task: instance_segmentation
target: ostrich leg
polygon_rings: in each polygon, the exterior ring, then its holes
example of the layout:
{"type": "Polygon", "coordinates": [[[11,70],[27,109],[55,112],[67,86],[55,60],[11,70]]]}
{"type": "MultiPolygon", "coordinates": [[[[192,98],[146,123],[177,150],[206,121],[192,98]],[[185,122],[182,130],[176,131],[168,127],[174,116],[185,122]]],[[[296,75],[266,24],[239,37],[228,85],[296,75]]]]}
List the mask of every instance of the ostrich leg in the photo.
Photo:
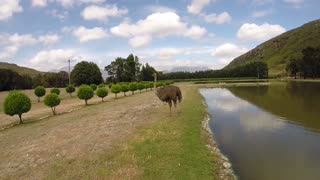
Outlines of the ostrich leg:
{"type": "Polygon", "coordinates": [[[172,115],[171,111],[172,105],[172,101],[170,99],[168,102],[170,110],[170,118],[172,115]]]}

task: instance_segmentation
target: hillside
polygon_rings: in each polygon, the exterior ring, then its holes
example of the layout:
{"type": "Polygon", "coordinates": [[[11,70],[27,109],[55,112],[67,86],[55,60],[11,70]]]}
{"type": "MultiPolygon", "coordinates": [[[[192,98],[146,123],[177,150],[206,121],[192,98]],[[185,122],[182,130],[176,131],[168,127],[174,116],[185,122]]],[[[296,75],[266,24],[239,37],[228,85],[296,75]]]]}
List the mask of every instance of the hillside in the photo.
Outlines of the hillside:
{"type": "Polygon", "coordinates": [[[4,62],[0,62],[0,69],[9,69],[16,72],[21,75],[27,74],[28,75],[32,77],[36,76],[37,75],[43,73],[39,71],[37,71],[37,70],[25,67],[17,66],[19,65],[4,62]]]}
{"type": "Polygon", "coordinates": [[[304,48],[309,47],[320,48],[320,20],[315,20],[295,29],[288,31],[276,37],[261,44],[255,48],[248,52],[236,58],[228,65],[224,68],[231,68],[251,61],[258,60],[262,60],[268,64],[269,71],[269,75],[273,76],[286,74],[285,68],[288,61],[293,58],[301,58],[302,54],[301,52],[304,48]]]}

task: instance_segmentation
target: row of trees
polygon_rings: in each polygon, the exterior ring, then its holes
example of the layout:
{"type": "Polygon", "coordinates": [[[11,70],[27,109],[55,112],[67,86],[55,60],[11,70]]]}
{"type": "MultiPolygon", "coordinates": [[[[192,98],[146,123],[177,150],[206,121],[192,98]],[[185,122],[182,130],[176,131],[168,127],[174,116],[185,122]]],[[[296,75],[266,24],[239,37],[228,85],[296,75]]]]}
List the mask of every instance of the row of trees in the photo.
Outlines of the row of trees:
{"type": "Polygon", "coordinates": [[[5,91],[15,89],[31,89],[32,87],[32,79],[30,76],[26,75],[21,76],[18,73],[11,70],[5,69],[0,69],[0,91],[5,91]]]}
{"type": "MultiPolygon", "coordinates": [[[[8,96],[5,99],[3,106],[5,113],[11,116],[18,115],[21,124],[23,123],[22,118],[22,114],[30,111],[32,105],[31,101],[29,97],[23,93],[16,90],[10,92],[8,96]]],[[[84,100],[86,105],[88,104],[88,100],[92,98],[95,94],[103,100],[108,94],[108,91],[104,83],[99,85],[93,84],[89,85],[83,84],[78,88],[77,93],[78,98],[84,100]]],[[[44,86],[39,86],[34,89],[34,93],[38,98],[39,103],[41,97],[45,96],[43,101],[46,106],[50,107],[54,115],[56,115],[56,107],[62,102],[59,96],[60,92],[60,88],[52,88],[49,94],[46,95],[46,90],[44,86]]],[[[122,91],[126,97],[126,92],[131,91],[133,95],[135,91],[139,90],[141,94],[143,89],[149,90],[148,89],[152,90],[153,86],[153,82],[134,82],[130,83],[126,83],[110,84],[109,86],[111,90],[115,95],[115,99],[117,99],[117,94],[122,91]]],[[[70,97],[72,97],[72,93],[76,90],[74,86],[70,85],[65,88],[66,92],[70,94],[70,97]]],[[[167,81],[163,82],[158,82],[155,86],[159,87],[173,83],[173,81],[167,81]]]]}
{"type": "Polygon", "coordinates": [[[305,78],[315,78],[320,77],[320,48],[316,48],[308,47],[309,48],[305,48],[302,52],[302,58],[298,59],[293,59],[287,64],[286,69],[290,76],[294,76],[296,79],[298,75],[299,76],[305,78]]]}
{"type": "Polygon", "coordinates": [[[261,61],[252,61],[254,62],[250,62],[243,65],[232,68],[227,68],[219,70],[195,71],[197,72],[179,72],[163,73],[159,73],[159,79],[163,80],[172,79],[189,79],[210,78],[218,78],[239,77],[249,77],[264,78],[268,78],[268,68],[266,63],[261,61]]]}

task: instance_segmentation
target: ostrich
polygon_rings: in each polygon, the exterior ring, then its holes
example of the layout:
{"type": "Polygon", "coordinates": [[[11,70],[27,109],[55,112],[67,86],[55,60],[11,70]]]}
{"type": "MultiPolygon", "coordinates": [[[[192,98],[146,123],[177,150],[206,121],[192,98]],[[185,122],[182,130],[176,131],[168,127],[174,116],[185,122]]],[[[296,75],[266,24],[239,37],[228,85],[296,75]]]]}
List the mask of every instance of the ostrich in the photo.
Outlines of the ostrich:
{"type": "Polygon", "coordinates": [[[171,115],[172,102],[174,103],[174,107],[176,107],[177,101],[178,100],[180,104],[182,99],[182,94],[180,88],[176,86],[172,85],[167,85],[163,87],[157,89],[156,87],[157,77],[155,72],[154,75],[154,89],[155,93],[161,101],[166,102],[169,104],[170,112],[170,117],[171,115]]]}

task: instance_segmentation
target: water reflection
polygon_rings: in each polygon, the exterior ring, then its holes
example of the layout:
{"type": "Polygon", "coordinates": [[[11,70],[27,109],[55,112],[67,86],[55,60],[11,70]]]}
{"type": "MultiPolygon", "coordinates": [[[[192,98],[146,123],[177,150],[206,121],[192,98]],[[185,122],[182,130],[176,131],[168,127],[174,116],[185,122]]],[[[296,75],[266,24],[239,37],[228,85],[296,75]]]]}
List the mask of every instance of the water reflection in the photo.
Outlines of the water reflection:
{"type": "MultiPolygon", "coordinates": [[[[285,108],[278,112],[290,111],[289,112],[279,114],[273,113],[273,110],[262,108],[260,107],[271,107],[264,104],[270,102],[278,102],[272,106],[279,107],[284,104],[281,99],[278,100],[270,95],[276,92],[276,97],[287,97],[287,85],[276,86],[276,91],[273,86],[267,87],[250,87],[229,89],[204,89],[200,90],[208,105],[208,110],[212,117],[209,124],[215,135],[218,144],[223,153],[227,155],[231,161],[236,173],[243,179],[320,179],[320,158],[319,154],[320,150],[320,138],[319,133],[307,129],[300,125],[293,124],[288,122],[292,121],[289,116],[284,116],[285,114],[296,113],[289,110],[294,107],[291,105],[289,109],[285,108]]],[[[299,96],[297,91],[295,96],[299,96]]],[[[309,121],[309,125],[314,124],[309,121]]]]}

